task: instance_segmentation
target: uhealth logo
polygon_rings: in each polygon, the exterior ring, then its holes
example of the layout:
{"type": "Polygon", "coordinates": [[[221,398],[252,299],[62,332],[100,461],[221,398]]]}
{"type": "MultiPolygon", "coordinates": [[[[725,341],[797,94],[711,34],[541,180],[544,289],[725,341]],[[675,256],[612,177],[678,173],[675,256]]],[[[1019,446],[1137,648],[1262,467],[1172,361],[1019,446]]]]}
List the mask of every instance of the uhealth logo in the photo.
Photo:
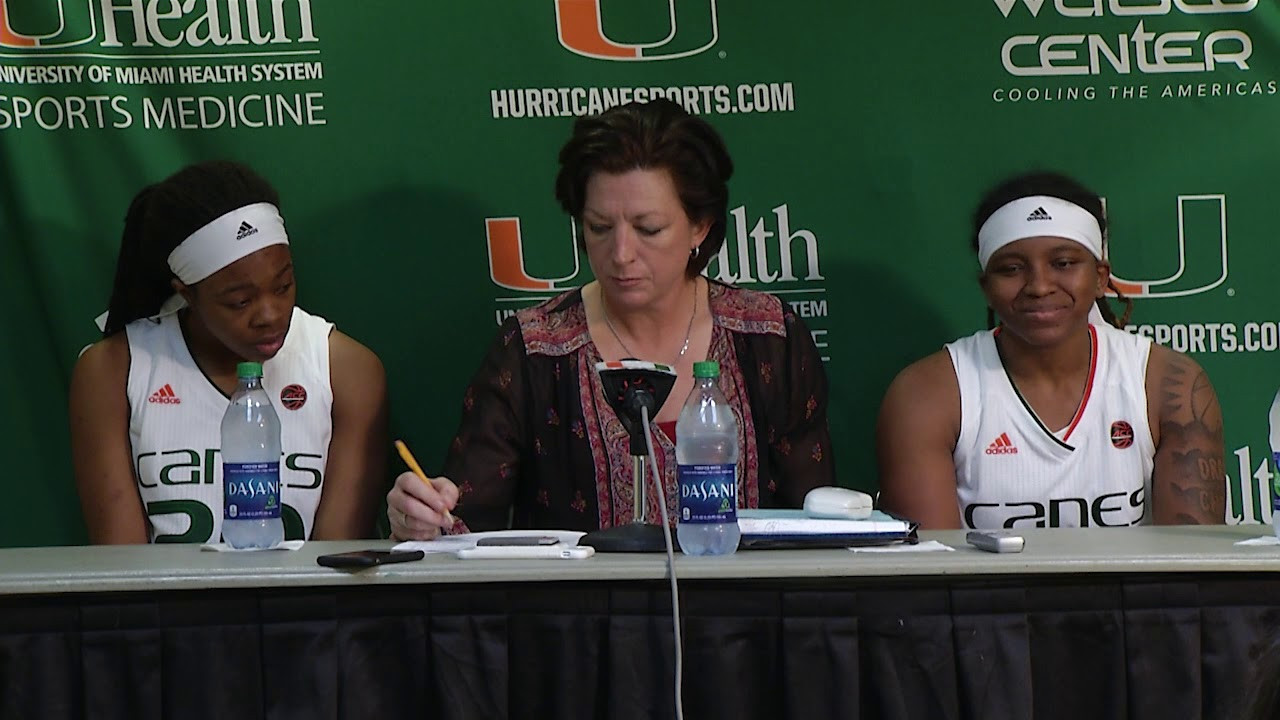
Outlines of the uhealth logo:
{"type": "Polygon", "coordinates": [[[6,0],[0,0],[0,48],[36,50],[72,47],[97,41],[100,48],[163,48],[261,45],[317,42],[313,26],[311,0],[214,0],[161,3],[155,0],[6,0]],[[100,14],[94,12],[94,4],[100,5],[100,14]]]}
{"type": "MultiPolygon", "coordinates": [[[[567,49],[577,54],[596,59],[623,61],[641,61],[674,59],[698,54],[712,47],[718,39],[716,0],[667,0],[668,18],[666,35],[651,42],[624,43],[611,39],[605,34],[602,7],[606,0],[554,0],[559,41],[567,49]]],[[[612,5],[615,9],[629,9],[629,5],[615,1],[612,5]]]]}
{"type": "MultiPolygon", "coordinates": [[[[1228,273],[1226,197],[1222,194],[1177,195],[1177,223],[1176,256],[1170,242],[1162,252],[1142,252],[1142,260],[1159,264],[1170,269],[1163,277],[1132,281],[1112,273],[1112,281],[1125,296],[1133,298],[1155,298],[1178,297],[1200,294],[1221,286],[1226,280],[1228,273]]],[[[1128,259],[1120,259],[1120,265],[1125,268],[1132,267],[1128,259]]],[[[1110,259],[1110,247],[1104,247],[1104,254],[1110,259]]]]}
{"type": "MultiPolygon", "coordinates": [[[[772,214],[758,217],[752,222],[744,205],[729,210],[730,221],[723,244],[704,272],[708,276],[729,284],[763,284],[808,282],[825,280],[820,268],[819,239],[814,231],[797,226],[786,202],[772,208],[772,214]]],[[[578,279],[581,269],[576,223],[570,220],[569,233],[554,241],[558,247],[568,244],[573,254],[571,272],[559,277],[538,277],[527,268],[526,259],[532,257],[539,261],[546,257],[557,258],[551,266],[556,273],[569,267],[564,254],[544,251],[546,241],[538,240],[536,251],[529,253],[522,238],[521,222],[518,217],[485,218],[486,237],[491,278],[496,285],[512,290],[540,293],[557,292],[582,284],[578,279]]]]}

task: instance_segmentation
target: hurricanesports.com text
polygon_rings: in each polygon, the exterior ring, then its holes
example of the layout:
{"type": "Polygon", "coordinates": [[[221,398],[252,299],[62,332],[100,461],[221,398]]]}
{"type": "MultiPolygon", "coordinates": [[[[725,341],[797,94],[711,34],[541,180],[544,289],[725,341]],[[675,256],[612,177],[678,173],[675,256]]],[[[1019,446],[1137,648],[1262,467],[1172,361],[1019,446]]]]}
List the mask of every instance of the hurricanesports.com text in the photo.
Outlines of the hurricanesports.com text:
{"type": "Polygon", "coordinates": [[[1280,323],[1269,321],[1244,323],[1216,322],[1177,324],[1156,324],[1128,325],[1125,329],[1129,332],[1150,338],[1156,343],[1184,353],[1195,353],[1274,352],[1280,349],[1280,323]]]}
{"type": "Polygon", "coordinates": [[[658,98],[667,98],[681,105],[686,111],[696,115],[727,115],[731,114],[792,112],[795,108],[793,82],[745,83],[733,86],[725,85],[614,87],[509,88],[489,90],[493,119],[564,117],[577,117],[598,114],[613,107],[634,101],[643,102],[658,98]]]}

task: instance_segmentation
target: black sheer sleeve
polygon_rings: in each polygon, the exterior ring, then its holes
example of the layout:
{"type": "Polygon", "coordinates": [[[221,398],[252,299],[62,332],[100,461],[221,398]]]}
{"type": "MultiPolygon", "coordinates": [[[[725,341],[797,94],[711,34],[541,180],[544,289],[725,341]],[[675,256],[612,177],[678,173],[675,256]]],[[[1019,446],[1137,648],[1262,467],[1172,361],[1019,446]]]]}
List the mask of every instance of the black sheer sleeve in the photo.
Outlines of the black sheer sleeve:
{"type": "Polygon", "coordinates": [[[828,384],[823,363],[806,324],[783,304],[788,331],[786,344],[788,393],[787,415],[779,427],[779,436],[772,449],[774,460],[780,469],[778,494],[782,504],[791,507],[801,507],[806,492],[815,487],[835,484],[834,458],[828,422],[828,384]],[[781,452],[781,448],[789,448],[788,452],[781,452]]]}
{"type": "Polygon", "coordinates": [[[828,423],[828,385],[823,364],[810,332],[804,322],[784,302],[783,309],[786,331],[786,339],[771,335],[746,336],[743,340],[757,372],[746,372],[746,381],[752,390],[754,411],[765,422],[756,422],[761,440],[761,479],[762,505],[797,508],[802,506],[805,494],[814,487],[835,484],[834,460],[828,423]]]}
{"type": "Polygon", "coordinates": [[[508,528],[515,488],[528,437],[526,405],[526,355],[517,317],[512,316],[506,320],[465,393],[460,426],[446,456],[443,473],[459,486],[460,496],[455,513],[472,531],[508,528]]]}

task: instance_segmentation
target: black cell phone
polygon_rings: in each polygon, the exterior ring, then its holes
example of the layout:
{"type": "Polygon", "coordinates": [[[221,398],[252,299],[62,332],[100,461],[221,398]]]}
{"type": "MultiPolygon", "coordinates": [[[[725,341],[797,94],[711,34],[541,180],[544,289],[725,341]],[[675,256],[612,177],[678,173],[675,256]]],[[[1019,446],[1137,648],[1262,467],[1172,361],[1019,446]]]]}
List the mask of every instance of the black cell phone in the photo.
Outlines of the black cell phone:
{"type": "Polygon", "coordinates": [[[547,546],[554,545],[559,542],[558,538],[551,536],[529,535],[522,535],[518,536],[500,536],[480,538],[476,543],[478,547],[499,546],[547,546]]]}
{"type": "Polygon", "coordinates": [[[318,556],[317,563],[322,566],[337,568],[363,568],[392,563],[406,562],[423,559],[426,555],[422,550],[404,551],[380,550],[362,550],[318,556]]]}

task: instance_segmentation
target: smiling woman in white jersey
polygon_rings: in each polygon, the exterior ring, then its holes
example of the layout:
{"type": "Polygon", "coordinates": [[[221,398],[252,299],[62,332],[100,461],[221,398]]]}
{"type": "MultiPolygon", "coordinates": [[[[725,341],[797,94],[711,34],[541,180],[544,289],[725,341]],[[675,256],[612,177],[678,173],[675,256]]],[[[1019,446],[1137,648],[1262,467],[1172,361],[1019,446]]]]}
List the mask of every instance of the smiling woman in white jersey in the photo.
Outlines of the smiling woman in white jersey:
{"type": "Polygon", "coordinates": [[[95,543],[218,542],[222,518],[220,422],[236,383],[236,365],[244,360],[264,363],[264,383],[280,416],[282,431],[281,483],[286,538],[333,539],[372,537],[386,458],[385,375],[377,356],[328,322],[297,307],[292,258],[276,191],[251,169],[235,163],[215,162],[191,166],[137,194],[128,210],[103,339],[84,351],[73,372],[70,399],[71,438],[76,481],[90,540],[95,543]]]}
{"type": "Polygon", "coordinates": [[[958,340],[903,370],[888,389],[876,429],[883,506],[930,528],[1083,527],[1225,522],[1222,415],[1216,395],[1204,371],[1191,358],[1121,330],[1126,318],[1117,321],[1104,296],[1110,284],[1110,266],[1104,257],[1105,220],[1101,198],[1067,177],[1049,172],[1015,177],[992,190],[980,204],[975,221],[980,284],[988,304],[989,329],[958,340]]]}

